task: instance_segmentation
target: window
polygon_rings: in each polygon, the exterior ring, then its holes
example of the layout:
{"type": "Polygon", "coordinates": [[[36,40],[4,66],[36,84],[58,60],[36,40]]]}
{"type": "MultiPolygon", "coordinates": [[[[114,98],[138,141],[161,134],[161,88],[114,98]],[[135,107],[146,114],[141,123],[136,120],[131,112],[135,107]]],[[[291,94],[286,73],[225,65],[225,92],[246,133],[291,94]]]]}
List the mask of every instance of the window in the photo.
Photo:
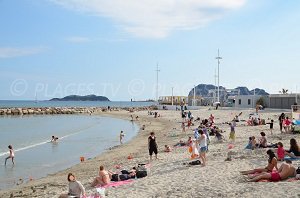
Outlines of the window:
{"type": "Polygon", "coordinates": [[[248,105],[251,105],[251,99],[248,99],[248,105]]]}
{"type": "Polygon", "coordinates": [[[239,99],[239,105],[241,105],[241,99],[239,99]]]}

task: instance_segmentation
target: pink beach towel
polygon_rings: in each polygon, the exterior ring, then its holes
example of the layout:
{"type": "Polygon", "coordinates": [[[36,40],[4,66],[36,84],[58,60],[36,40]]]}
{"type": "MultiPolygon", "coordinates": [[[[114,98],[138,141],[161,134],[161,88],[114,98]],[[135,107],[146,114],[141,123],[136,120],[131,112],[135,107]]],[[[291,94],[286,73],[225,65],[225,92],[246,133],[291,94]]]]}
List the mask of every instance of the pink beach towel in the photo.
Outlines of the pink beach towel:
{"type": "Polygon", "coordinates": [[[103,188],[116,187],[124,185],[133,183],[135,181],[133,180],[126,180],[124,181],[112,182],[106,185],[102,186],[97,186],[97,188],[103,188]]]}

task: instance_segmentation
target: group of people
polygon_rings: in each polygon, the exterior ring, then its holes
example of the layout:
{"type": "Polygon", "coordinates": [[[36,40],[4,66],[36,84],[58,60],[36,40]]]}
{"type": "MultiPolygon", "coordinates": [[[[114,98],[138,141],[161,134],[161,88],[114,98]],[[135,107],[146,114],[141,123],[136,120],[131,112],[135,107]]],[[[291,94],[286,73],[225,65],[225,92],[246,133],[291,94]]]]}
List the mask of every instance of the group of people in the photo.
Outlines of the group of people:
{"type": "Polygon", "coordinates": [[[268,157],[268,164],[267,166],[263,168],[259,168],[251,170],[243,171],[239,172],[243,175],[244,175],[248,176],[249,182],[255,182],[266,179],[271,181],[276,182],[287,179],[291,177],[295,177],[300,178],[300,173],[297,173],[297,169],[296,167],[292,165],[292,161],[290,160],[286,160],[282,163],[280,167],[278,169],[278,159],[275,154],[272,150],[268,150],[267,153],[268,157]]]}
{"type": "Polygon", "coordinates": [[[292,130],[292,121],[288,118],[290,117],[286,116],[283,112],[279,117],[278,119],[281,133],[290,133],[292,130]]]}

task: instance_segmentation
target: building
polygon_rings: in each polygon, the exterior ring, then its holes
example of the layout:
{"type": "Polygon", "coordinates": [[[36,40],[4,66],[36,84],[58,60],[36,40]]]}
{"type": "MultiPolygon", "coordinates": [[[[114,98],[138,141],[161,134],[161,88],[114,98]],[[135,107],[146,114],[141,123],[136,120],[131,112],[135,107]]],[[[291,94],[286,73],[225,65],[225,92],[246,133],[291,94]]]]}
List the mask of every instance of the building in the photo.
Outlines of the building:
{"type": "Polygon", "coordinates": [[[279,109],[291,109],[291,106],[298,102],[299,104],[300,100],[300,94],[271,94],[269,98],[269,106],[270,108],[279,109]]]}
{"type": "Polygon", "coordinates": [[[233,106],[237,108],[256,108],[256,104],[259,99],[262,98],[264,99],[265,107],[268,107],[269,105],[269,101],[268,96],[254,95],[237,95],[239,96],[234,96],[234,98],[233,100],[231,96],[231,98],[234,104],[233,106]]]}
{"type": "Polygon", "coordinates": [[[186,96],[161,96],[159,98],[159,104],[164,105],[172,105],[172,97],[173,97],[173,105],[175,105],[186,104],[188,100],[188,97],[186,96]]]}
{"type": "Polygon", "coordinates": [[[195,97],[193,96],[188,96],[188,105],[191,106],[202,106],[204,103],[204,98],[200,96],[196,95],[195,97]]]}

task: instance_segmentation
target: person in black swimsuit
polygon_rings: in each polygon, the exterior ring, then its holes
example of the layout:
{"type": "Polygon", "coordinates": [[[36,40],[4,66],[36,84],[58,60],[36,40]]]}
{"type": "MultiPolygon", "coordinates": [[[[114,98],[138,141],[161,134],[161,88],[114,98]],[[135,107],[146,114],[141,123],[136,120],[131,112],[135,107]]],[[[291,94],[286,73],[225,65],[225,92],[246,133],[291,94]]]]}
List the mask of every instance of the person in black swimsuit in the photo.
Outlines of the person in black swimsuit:
{"type": "Polygon", "coordinates": [[[300,158],[300,148],[297,143],[296,139],[292,138],[290,141],[290,149],[285,152],[285,154],[292,158],[300,158]]]}
{"type": "Polygon", "coordinates": [[[154,152],[155,155],[155,159],[159,159],[157,157],[157,153],[158,153],[156,140],[155,133],[153,132],[151,132],[149,137],[148,138],[148,146],[150,158],[150,161],[152,161],[152,156],[154,152]]]}

